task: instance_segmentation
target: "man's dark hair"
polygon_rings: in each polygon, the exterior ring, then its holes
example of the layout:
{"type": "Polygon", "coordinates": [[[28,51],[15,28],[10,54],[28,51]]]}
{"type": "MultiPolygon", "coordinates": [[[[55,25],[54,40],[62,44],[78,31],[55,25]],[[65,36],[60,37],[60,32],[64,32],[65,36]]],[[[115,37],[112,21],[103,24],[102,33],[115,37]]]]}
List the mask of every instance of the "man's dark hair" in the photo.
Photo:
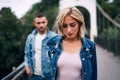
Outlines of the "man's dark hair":
{"type": "Polygon", "coordinates": [[[37,18],[46,17],[47,18],[45,14],[41,13],[37,14],[34,18],[34,19],[37,18]]]}

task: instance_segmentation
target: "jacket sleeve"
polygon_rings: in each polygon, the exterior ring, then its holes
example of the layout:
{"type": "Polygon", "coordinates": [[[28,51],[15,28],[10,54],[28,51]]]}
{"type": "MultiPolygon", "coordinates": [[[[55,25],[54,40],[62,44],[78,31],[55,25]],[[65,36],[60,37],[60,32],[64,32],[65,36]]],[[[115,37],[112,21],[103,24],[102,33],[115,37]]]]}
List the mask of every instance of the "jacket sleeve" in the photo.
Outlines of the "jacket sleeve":
{"type": "Polygon", "coordinates": [[[29,66],[28,61],[29,63],[29,44],[30,40],[29,42],[30,38],[29,40],[30,35],[29,35],[26,40],[24,51],[24,61],[25,67],[28,67],[29,66]]]}
{"type": "Polygon", "coordinates": [[[92,73],[92,78],[91,76],[92,79],[90,80],[97,80],[97,60],[96,51],[96,47],[94,43],[93,46],[92,51],[93,55],[92,68],[93,72],[92,73]]]}

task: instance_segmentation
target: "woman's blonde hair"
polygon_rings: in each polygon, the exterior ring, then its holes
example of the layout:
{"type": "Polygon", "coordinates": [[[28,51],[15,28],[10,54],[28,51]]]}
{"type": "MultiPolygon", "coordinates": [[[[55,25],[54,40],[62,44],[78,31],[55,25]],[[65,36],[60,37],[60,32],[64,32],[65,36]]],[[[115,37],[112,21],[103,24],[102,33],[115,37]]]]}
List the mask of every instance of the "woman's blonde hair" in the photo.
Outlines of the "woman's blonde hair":
{"type": "Polygon", "coordinates": [[[56,21],[58,25],[58,29],[59,31],[63,36],[62,27],[64,23],[64,20],[66,16],[70,16],[78,22],[79,26],[79,31],[78,36],[81,40],[82,36],[84,36],[85,26],[84,18],[81,12],[75,7],[66,7],[68,8],[64,8],[63,11],[61,11],[56,20],[56,21]]]}

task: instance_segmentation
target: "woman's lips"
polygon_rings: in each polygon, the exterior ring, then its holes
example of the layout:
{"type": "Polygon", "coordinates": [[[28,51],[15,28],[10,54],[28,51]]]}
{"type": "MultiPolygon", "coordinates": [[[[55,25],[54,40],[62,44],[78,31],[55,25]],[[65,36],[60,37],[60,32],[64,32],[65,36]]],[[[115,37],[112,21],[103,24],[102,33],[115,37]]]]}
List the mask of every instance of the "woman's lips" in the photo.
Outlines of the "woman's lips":
{"type": "Polygon", "coordinates": [[[67,35],[71,37],[73,34],[74,33],[67,33],[69,34],[67,35]]]}

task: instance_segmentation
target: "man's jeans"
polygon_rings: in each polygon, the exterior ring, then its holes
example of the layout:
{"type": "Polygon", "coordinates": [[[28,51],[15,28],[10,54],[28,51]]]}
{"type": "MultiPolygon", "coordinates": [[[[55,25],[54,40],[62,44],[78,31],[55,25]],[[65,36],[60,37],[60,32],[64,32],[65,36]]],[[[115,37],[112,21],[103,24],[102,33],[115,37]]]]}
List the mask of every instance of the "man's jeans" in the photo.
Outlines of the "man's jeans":
{"type": "Polygon", "coordinates": [[[41,78],[43,77],[39,75],[33,75],[28,79],[31,80],[53,80],[49,77],[45,78],[41,78]]]}

